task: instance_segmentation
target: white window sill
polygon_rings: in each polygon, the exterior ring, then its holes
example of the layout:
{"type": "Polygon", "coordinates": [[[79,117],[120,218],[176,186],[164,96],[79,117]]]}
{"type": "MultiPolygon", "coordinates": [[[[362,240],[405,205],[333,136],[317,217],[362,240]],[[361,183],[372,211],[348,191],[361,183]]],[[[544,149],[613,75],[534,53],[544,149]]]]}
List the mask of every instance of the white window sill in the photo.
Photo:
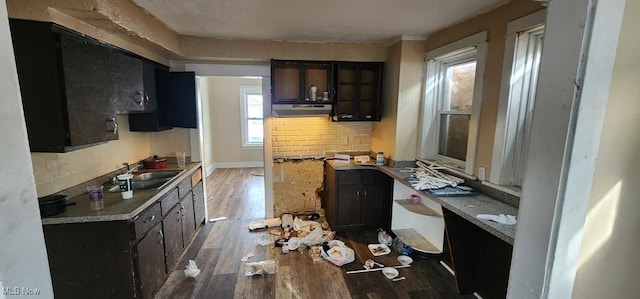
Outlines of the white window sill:
{"type": "Polygon", "coordinates": [[[521,188],[515,186],[499,185],[486,181],[481,181],[482,184],[498,190],[512,195],[521,198],[521,188]]]}

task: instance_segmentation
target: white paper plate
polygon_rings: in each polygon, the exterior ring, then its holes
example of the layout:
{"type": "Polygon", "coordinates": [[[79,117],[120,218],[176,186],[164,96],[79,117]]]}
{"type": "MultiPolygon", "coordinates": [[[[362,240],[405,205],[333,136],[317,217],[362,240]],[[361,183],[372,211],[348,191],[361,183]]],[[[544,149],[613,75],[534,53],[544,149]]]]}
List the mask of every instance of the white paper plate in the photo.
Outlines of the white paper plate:
{"type": "Polygon", "coordinates": [[[390,249],[387,245],[383,244],[369,244],[368,247],[371,253],[375,256],[379,256],[388,254],[392,251],[390,249]]]}

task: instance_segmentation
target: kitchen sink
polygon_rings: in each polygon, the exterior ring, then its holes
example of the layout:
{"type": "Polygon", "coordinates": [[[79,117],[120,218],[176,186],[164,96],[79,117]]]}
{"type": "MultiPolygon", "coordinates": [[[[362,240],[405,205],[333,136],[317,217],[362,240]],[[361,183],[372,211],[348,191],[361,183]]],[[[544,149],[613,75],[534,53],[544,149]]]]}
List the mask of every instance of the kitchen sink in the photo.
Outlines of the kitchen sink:
{"type": "Polygon", "coordinates": [[[180,171],[154,171],[152,172],[144,172],[137,174],[134,175],[133,180],[134,182],[139,181],[149,181],[161,179],[168,179],[172,178],[180,173],[180,171]]]}
{"type": "MultiPolygon", "coordinates": [[[[132,188],[134,191],[137,190],[145,190],[156,189],[160,187],[166,183],[171,179],[169,178],[165,178],[163,179],[146,180],[140,181],[132,181],[132,188]]],[[[111,187],[107,190],[110,192],[120,192],[120,189],[118,185],[111,187]]]]}

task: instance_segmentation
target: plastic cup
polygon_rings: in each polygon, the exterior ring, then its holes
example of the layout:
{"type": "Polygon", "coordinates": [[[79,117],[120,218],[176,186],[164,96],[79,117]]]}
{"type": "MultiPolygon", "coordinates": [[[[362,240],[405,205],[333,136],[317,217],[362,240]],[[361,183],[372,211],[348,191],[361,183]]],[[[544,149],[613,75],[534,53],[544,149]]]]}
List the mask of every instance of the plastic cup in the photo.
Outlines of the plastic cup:
{"type": "Polygon", "coordinates": [[[133,175],[131,174],[123,174],[117,176],[118,183],[120,188],[122,198],[125,199],[129,199],[133,197],[133,193],[132,184],[133,175]]]}
{"type": "Polygon", "coordinates": [[[92,210],[99,210],[104,208],[104,199],[103,186],[101,185],[94,185],[86,188],[88,193],[88,197],[90,202],[90,206],[92,210]]]}
{"type": "Polygon", "coordinates": [[[184,168],[186,164],[186,153],[184,152],[176,152],[176,157],[177,163],[179,168],[184,168]]]}

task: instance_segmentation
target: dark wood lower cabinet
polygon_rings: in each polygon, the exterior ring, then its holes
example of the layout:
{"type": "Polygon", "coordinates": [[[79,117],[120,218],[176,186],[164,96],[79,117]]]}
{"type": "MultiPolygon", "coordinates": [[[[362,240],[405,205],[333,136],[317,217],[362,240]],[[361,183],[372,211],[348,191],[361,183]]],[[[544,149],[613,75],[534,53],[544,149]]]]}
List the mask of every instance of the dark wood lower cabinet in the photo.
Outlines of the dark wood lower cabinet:
{"type": "Polygon", "coordinates": [[[173,267],[183,249],[182,226],[181,221],[182,217],[179,205],[175,205],[167,214],[167,216],[162,220],[163,224],[165,244],[165,248],[166,264],[169,269],[173,267]]]}
{"type": "Polygon", "coordinates": [[[390,207],[393,189],[393,180],[385,174],[375,169],[359,169],[337,170],[328,163],[325,166],[325,208],[327,219],[332,229],[339,231],[367,228],[390,228],[390,207]]]}
{"type": "Polygon", "coordinates": [[[136,247],[137,264],[139,276],[139,284],[143,298],[153,298],[153,294],[160,288],[166,277],[166,273],[165,260],[163,246],[164,246],[162,224],[158,223],[155,227],[151,229],[145,237],[139,241],[136,247]]]}
{"type": "Polygon", "coordinates": [[[460,293],[464,295],[470,295],[476,292],[484,298],[505,298],[506,296],[511,261],[513,246],[492,235],[488,232],[447,209],[443,209],[446,226],[446,231],[450,246],[451,258],[460,293]]]}
{"type": "Polygon", "coordinates": [[[186,247],[195,233],[196,226],[195,222],[194,213],[194,208],[193,197],[190,191],[183,199],[180,203],[180,207],[182,220],[181,221],[182,227],[183,243],[183,247],[186,247]]]}
{"type": "Polygon", "coordinates": [[[193,189],[193,199],[194,209],[196,227],[205,222],[205,205],[204,190],[203,183],[201,180],[193,189]]]}
{"type": "Polygon", "coordinates": [[[191,177],[187,177],[177,188],[166,191],[163,197],[132,219],[127,220],[45,225],[43,227],[55,297],[60,298],[152,298],[160,288],[170,272],[204,220],[204,197],[202,181],[196,182],[195,192],[191,192],[191,177]],[[178,202],[178,193],[183,197],[178,202]]]}

